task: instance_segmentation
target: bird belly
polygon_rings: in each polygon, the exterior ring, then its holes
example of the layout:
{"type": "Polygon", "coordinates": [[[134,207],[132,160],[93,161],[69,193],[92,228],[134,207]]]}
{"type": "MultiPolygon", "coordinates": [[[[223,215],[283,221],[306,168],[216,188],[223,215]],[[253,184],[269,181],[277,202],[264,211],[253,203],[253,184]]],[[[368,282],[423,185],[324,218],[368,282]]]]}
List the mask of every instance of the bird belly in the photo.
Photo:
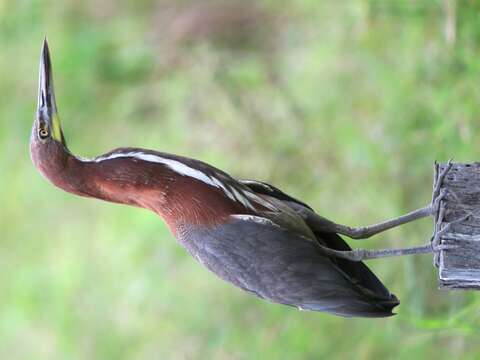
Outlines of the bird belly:
{"type": "Polygon", "coordinates": [[[304,310],[325,311],[344,316],[354,316],[362,312],[370,316],[388,316],[391,312],[376,306],[379,299],[374,300],[358,290],[333,264],[330,259],[319,254],[315,243],[290,233],[278,227],[249,221],[234,220],[230,222],[212,227],[180,225],[177,230],[177,238],[197,260],[221,278],[262,298],[278,303],[294,306],[304,310]]]}

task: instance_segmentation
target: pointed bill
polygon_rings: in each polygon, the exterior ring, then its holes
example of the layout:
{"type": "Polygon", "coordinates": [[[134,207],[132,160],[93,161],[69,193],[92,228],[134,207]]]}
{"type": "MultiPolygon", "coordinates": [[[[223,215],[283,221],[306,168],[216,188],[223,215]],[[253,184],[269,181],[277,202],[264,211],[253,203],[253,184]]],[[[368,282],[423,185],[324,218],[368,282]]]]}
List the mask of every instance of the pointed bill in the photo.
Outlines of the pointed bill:
{"type": "Polygon", "coordinates": [[[41,51],[39,69],[39,86],[38,93],[37,116],[38,121],[45,123],[50,129],[52,138],[63,143],[63,138],[57,111],[53,81],[52,68],[50,54],[47,41],[45,37],[41,51]]]}

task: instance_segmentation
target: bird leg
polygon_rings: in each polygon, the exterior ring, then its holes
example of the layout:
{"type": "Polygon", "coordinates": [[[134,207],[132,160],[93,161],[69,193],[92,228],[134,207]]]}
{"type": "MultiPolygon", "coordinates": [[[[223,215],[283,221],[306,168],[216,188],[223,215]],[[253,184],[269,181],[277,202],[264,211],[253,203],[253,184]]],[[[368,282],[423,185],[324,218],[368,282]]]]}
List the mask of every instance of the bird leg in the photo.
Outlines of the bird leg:
{"type": "Polygon", "coordinates": [[[452,225],[462,222],[477,214],[474,212],[470,212],[459,218],[454,221],[441,225],[444,218],[445,210],[445,206],[442,204],[439,211],[438,221],[435,227],[434,234],[429,244],[421,246],[393,249],[379,249],[375,250],[365,249],[357,249],[346,251],[333,250],[320,244],[320,251],[327,256],[331,256],[345,259],[353,261],[359,261],[387,257],[410,255],[429,253],[434,253],[434,263],[438,268],[439,255],[441,251],[454,249],[458,247],[457,245],[440,244],[441,237],[448,231],[452,225]]]}
{"type": "Polygon", "coordinates": [[[333,232],[347,236],[353,239],[366,239],[385,231],[399,226],[434,214],[431,205],[411,212],[402,216],[376,224],[360,227],[354,227],[338,224],[332,222],[332,228],[333,232]]]}
{"type": "Polygon", "coordinates": [[[416,210],[399,217],[376,224],[362,227],[354,227],[338,224],[332,221],[318,215],[313,218],[311,216],[307,218],[307,222],[312,222],[315,230],[336,233],[347,236],[353,239],[366,239],[372,236],[385,231],[416,220],[422,218],[430,216],[437,217],[439,212],[441,200],[445,197],[445,191],[441,189],[442,182],[453,164],[450,159],[446,166],[438,175],[437,171],[438,165],[435,166],[436,173],[434,185],[432,202],[427,206],[416,210]]]}
{"type": "MultiPolygon", "coordinates": [[[[434,252],[434,261],[438,263],[438,255],[440,251],[453,249],[457,248],[457,245],[449,245],[440,243],[441,236],[448,231],[453,224],[459,223],[464,221],[475,214],[471,212],[447,224],[441,228],[437,225],[434,235],[429,243],[422,246],[410,247],[394,249],[356,249],[348,251],[343,251],[335,250],[319,244],[320,250],[324,255],[341,258],[353,261],[359,261],[379,258],[399,256],[421,254],[434,252]]],[[[442,206],[440,210],[439,219],[443,220],[445,208],[442,206]]]]}
{"type": "Polygon", "coordinates": [[[321,253],[327,256],[341,258],[356,262],[372,259],[399,256],[421,254],[430,253],[434,252],[435,253],[444,250],[452,249],[456,247],[455,245],[438,245],[436,246],[431,242],[422,246],[410,247],[395,249],[356,249],[348,251],[342,251],[336,250],[320,245],[319,246],[321,253]]]}
{"type": "Polygon", "coordinates": [[[434,253],[434,262],[438,264],[439,252],[452,249],[458,247],[454,245],[441,244],[441,238],[450,228],[454,224],[463,222],[476,213],[470,212],[452,222],[447,223],[443,223],[446,210],[445,205],[442,201],[445,195],[445,190],[441,189],[441,183],[453,164],[449,161],[444,169],[438,175],[438,165],[435,163],[435,178],[432,202],[429,206],[412,212],[401,217],[378,224],[361,228],[353,228],[333,223],[326,219],[321,218],[315,225],[325,225],[320,231],[327,231],[325,224],[335,229],[335,232],[355,238],[365,238],[394,227],[432,214],[435,218],[435,224],[434,235],[429,243],[421,246],[392,249],[356,249],[348,251],[338,251],[319,244],[320,252],[327,256],[341,258],[353,261],[357,261],[379,258],[429,253],[434,253]]]}

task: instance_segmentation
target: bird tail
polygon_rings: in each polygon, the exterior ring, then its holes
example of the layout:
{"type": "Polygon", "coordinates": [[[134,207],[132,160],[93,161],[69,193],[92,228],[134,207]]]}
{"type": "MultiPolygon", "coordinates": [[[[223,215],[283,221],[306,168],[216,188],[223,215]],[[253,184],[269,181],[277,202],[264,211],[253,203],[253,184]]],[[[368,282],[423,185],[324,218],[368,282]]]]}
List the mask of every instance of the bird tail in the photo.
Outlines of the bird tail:
{"type": "MultiPolygon", "coordinates": [[[[349,260],[338,258],[332,258],[332,260],[347,279],[355,285],[356,295],[354,299],[350,298],[351,301],[338,309],[338,315],[343,316],[382,317],[386,317],[396,315],[391,311],[401,303],[396,296],[390,292],[370,269],[362,262],[354,262],[349,260]]],[[[341,251],[351,251],[350,247],[338,234],[332,233],[321,233],[315,232],[316,238],[330,248],[341,251]]]]}

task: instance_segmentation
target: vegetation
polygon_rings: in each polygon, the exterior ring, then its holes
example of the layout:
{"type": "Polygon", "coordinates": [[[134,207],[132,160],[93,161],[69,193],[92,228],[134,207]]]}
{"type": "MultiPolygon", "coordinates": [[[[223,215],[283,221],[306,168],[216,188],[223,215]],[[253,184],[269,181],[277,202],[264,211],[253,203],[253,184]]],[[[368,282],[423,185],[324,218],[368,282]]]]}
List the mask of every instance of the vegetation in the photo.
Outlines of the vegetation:
{"type": "MultiPolygon", "coordinates": [[[[0,204],[0,357],[12,359],[156,359],[160,358],[233,359],[353,358],[357,359],[476,358],[480,336],[478,293],[470,292],[445,292],[436,289],[436,274],[429,255],[372,261],[368,264],[402,301],[396,317],[376,320],[344,319],[263,302],[217,279],[183,251],[154,213],[76,197],[55,188],[42,179],[29,160],[28,143],[35,106],[38,57],[44,34],[48,36],[52,53],[59,110],[70,149],[84,156],[93,156],[124,145],[152,148],[203,159],[237,176],[267,181],[306,201],[325,216],[350,225],[369,224],[426,205],[431,195],[433,160],[478,161],[480,44],[479,6],[473,1],[388,1],[360,0],[319,2],[314,0],[245,2],[129,1],[52,1],[0,0],[0,204]]],[[[350,241],[353,247],[395,247],[425,243],[433,232],[431,220],[424,220],[366,241],[350,241]]]]}

